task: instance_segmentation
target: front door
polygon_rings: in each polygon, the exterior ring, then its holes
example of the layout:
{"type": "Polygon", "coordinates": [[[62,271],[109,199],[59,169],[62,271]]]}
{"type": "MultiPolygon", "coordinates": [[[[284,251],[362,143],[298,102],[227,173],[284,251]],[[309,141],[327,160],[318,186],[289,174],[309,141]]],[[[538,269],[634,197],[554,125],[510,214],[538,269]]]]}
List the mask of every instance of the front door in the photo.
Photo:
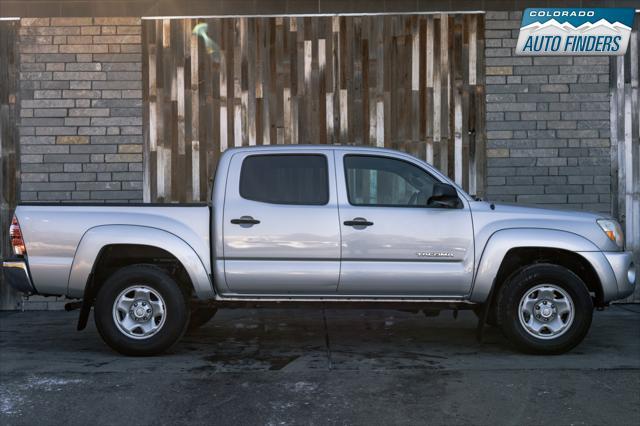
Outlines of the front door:
{"type": "Polygon", "coordinates": [[[435,183],[441,181],[416,160],[395,158],[382,155],[354,155],[344,151],[336,150],[336,160],[340,220],[342,231],[342,256],[339,295],[451,297],[457,297],[469,293],[472,281],[474,254],[472,221],[468,203],[464,199],[460,208],[447,208],[429,207],[427,203],[435,183]]]}
{"type": "Polygon", "coordinates": [[[333,154],[331,150],[287,151],[281,150],[236,153],[233,157],[230,164],[225,197],[223,227],[225,280],[231,293],[250,295],[279,294],[324,294],[336,292],[339,277],[340,259],[340,230],[338,217],[333,154]]]}

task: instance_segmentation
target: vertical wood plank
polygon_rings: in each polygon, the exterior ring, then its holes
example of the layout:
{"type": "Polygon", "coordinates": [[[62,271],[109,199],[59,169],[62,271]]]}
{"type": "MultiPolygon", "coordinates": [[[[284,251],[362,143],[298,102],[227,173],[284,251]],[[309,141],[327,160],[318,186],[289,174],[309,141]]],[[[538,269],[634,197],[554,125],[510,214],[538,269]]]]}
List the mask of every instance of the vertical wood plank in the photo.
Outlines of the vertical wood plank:
{"type": "Polygon", "coordinates": [[[616,132],[616,144],[617,156],[616,161],[618,168],[618,173],[617,186],[622,196],[618,196],[617,213],[624,218],[626,210],[626,198],[624,195],[626,192],[625,181],[626,183],[626,172],[624,158],[624,83],[625,79],[624,68],[624,56],[617,56],[615,59],[615,79],[616,89],[615,97],[616,103],[614,107],[616,114],[615,121],[616,127],[612,127],[612,132],[616,132]]]}
{"type": "Polygon", "coordinates": [[[482,198],[485,196],[486,162],[486,143],[485,126],[486,120],[484,80],[485,80],[484,63],[484,51],[485,47],[484,38],[484,17],[480,15],[476,17],[476,30],[477,35],[476,39],[477,45],[476,51],[477,57],[477,79],[475,89],[475,104],[472,104],[475,119],[474,123],[473,134],[475,147],[476,189],[476,195],[482,198]]]}
{"type": "Polygon", "coordinates": [[[440,90],[439,113],[440,129],[441,135],[439,156],[440,160],[440,168],[445,174],[449,174],[448,161],[448,141],[449,133],[448,129],[449,113],[450,74],[449,65],[449,15],[444,13],[440,15],[440,90]]]}
{"type": "Polygon", "coordinates": [[[313,115],[313,99],[312,70],[313,48],[313,41],[305,39],[302,44],[303,52],[303,70],[304,90],[302,102],[304,106],[303,117],[304,123],[301,127],[301,134],[300,143],[311,144],[318,143],[313,131],[313,122],[317,120],[313,115]]]}
{"type": "Polygon", "coordinates": [[[247,50],[246,18],[239,18],[236,23],[236,34],[234,46],[234,143],[236,147],[248,145],[247,118],[247,110],[248,98],[246,77],[247,69],[246,49],[247,50]]]}
{"type": "Polygon", "coordinates": [[[634,238],[638,225],[634,220],[634,202],[633,197],[634,177],[634,169],[638,166],[633,163],[638,161],[637,157],[634,162],[633,150],[632,131],[631,85],[626,85],[624,95],[624,113],[623,138],[624,178],[624,183],[625,213],[626,235],[632,239],[626,243],[633,247],[634,243],[634,238]]]}
{"type": "MultiPolygon", "coordinates": [[[[327,86],[326,82],[327,78],[326,74],[327,58],[327,47],[326,38],[320,38],[318,41],[318,103],[318,115],[319,113],[318,130],[319,134],[318,139],[318,143],[324,144],[328,143],[327,137],[329,130],[327,120],[327,86]]],[[[321,37],[325,35],[322,33],[321,37]]]]}
{"type": "Polygon", "coordinates": [[[245,37],[243,41],[243,69],[247,69],[243,73],[244,80],[243,83],[243,113],[245,116],[245,121],[243,124],[243,131],[245,135],[243,139],[250,146],[256,145],[257,132],[256,113],[256,68],[257,52],[255,28],[256,18],[244,20],[246,26],[245,31],[245,37]]]}
{"type": "Polygon", "coordinates": [[[458,185],[462,186],[463,174],[463,161],[462,138],[462,103],[461,86],[455,89],[454,98],[454,180],[458,185]]]}
{"type": "Polygon", "coordinates": [[[363,133],[363,81],[364,75],[363,71],[362,42],[362,17],[357,16],[350,18],[351,40],[350,47],[352,60],[351,65],[349,84],[347,93],[349,97],[348,106],[352,114],[352,118],[349,122],[348,139],[348,143],[353,143],[359,145],[363,144],[364,140],[363,133]]]}
{"type": "Polygon", "coordinates": [[[200,200],[200,154],[199,131],[199,71],[198,36],[194,34],[190,34],[190,61],[191,83],[191,138],[191,169],[192,191],[192,198],[195,202],[200,200]]]}
{"type": "Polygon", "coordinates": [[[176,79],[177,95],[177,116],[178,138],[178,152],[181,156],[185,154],[185,91],[184,70],[184,66],[178,66],[177,69],[176,79]]]}
{"type": "Polygon", "coordinates": [[[474,14],[469,17],[469,59],[468,64],[469,70],[469,74],[468,85],[476,85],[477,79],[477,18],[474,14]]]}
{"type": "MultiPolygon", "coordinates": [[[[19,21],[0,21],[0,166],[0,258],[9,258],[13,255],[9,241],[9,229],[15,207],[20,197],[20,149],[18,129],[19,117],[19,72],[18,39],[19,21]]],[[[7,309],[11,310],[20,308],[22,298],[21,294],[12,289],[3,279],[2,271],[0,271],[0,309],[7,309]]]]}
{"type": "MultiPolygon", "coordinates": [[[[434,22],[434,50],[433,73],[433,140],[436,144],[440,152],[441,139],[442,113],[442,94],[441,62],[439,59],[442,43],[440,42],[441,32],[440,17],[434,22]]],[[[446,169],[442,171],[446,173],[446,169]]]]}
{"type": "MultiPolygon", "coordinates": [[[[640,44],[639,40],[640,22],[640,15],[636,14],[634,27],[631,34],[629,46],[626,58],[629,62],[630,77],[628,87],[627,99],[629,111],[627,112],[627,106],[625,102],[625,120],[629,121],[624,124],[630,128],[625,128],[625,140],[628,134],[630,146],[628,149],[629,161],[627,165],[630,169],[627,179],[627,202],[631,205],[627,215],[626,233],[627,239],[627,249],[634,251],[634,260],[636,264],[640,264],[640,104],[639,95],[640,65],[640,44]]],[[[636,289],[635,295],[631,299],[640,301],[640,290],[636,289]]]]}
{"type": "Polygon", "coordinates": [[[145,160],[143,200],[148,203],[155,198],[155,194],[152,190],[152,185],[151,180],[155,183],[156,179],[152,179],[152,173],[151,171],[152,163],[155,167],[155,161],[153,161],[157,152],[157,112],[156,69],[156,51],[155,26],[149,25],[144,33],[146,42],[144,45],[149,47],[146,57],[148,59],[145,64],[147,82],[145,89],[147,93],[148,109],[148,131],[146,133],[148,140],[145,150],[148,158],[145,160]]]}
{"type": "Polygon", "coordinates": [[[435,117],[434,92],[434,67],[435,63],[434,58],[435,41],[434,36],[434,17],[428,15],[426,25],[426,41],[425,45],[426,51],[425,53],[426,57],[425,61],[426,71],[425,118],[426,153],[425,152],[426,161],[432,165],[434,162],[434,150],[433,146],[434,136],[434,121],[435,117]]]}
{"type": "Polygon", "coordinates": [[[414,143],[418,142],[420,135],[420,82],[420,75],[419,71],[420,61],[420,37],[418,20],[415,16],[411,18],[411,103],[411,139],[414,143]]]}
{"type": "Polygon", "coordinates": [[[385,42],[383,33],[385,28],[385,17],[380,16],[375,19],[375,27],[374,31],[376,35],[376,73],[375,124],[375,145],[381,147],[385,147],[385,42]]]}
{"type": "MultiPolygon", "coordinates": [[[[219,91],[220,107],[219,113],[220,133],[220,150],[224,151],[229,147],[228,134],[229,134],[228,127],[228,95],[227,91],[228,85],[228,52],[225,43],[221,41],[220,64],[219,91]]],[[[222,25],[221,31],[224,35],[226,31],[227,25],[222,25]]]]}

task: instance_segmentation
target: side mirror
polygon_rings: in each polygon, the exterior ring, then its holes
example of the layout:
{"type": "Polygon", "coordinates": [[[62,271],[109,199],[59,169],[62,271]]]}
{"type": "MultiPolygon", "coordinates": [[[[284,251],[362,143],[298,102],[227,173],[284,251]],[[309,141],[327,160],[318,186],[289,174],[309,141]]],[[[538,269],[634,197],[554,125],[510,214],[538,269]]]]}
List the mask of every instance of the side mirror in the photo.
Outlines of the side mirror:
{"type": "Polygon", "coordinates": [[[427,202],[427,206],[433,207],[456,208],[461,208],[461,202],[458,196],[456,189],[451,185],[443,183],[436,183],[433,187],[432,195],[427,202]]]}

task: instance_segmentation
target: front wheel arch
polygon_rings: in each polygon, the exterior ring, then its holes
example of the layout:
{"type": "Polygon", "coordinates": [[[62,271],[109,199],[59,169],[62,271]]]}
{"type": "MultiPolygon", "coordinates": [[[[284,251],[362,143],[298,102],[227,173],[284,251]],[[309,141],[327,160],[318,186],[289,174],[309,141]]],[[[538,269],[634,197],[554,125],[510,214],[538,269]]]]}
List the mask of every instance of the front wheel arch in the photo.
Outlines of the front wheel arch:
{"type": "MultiPolygon", "coordinates": [[[[580,252],[600,252],[599,248],[591,241],[574,233],[554,229],[538,228],[507,228],[494,232],[487,240],[477,259],[476,271],[469,299],[476,303],[486,303],[495,285],[501,283],[496,278],[506,259],[509,259],[514,250],[548,250],[571,253],[580,256],[580,252]]],[[[521,263],[519,266],[537,261],[536,256],[526,256],[527,262],[521,263]]],[[[611,299],[611,294],[607,294],[604,299],[611,299]]],[[[555,262],[552,257],[550,262],[555,262]]],[[[607,293],[612,293],[610,288],[607,293]]],[[[549,258],[545,256],[544,261],[549,258]]],[[[603,272],[598,269],[598,273],[603,272]]]]}
{"type": "Polygon", "coordinates": [[[494,287],[494,294],[499,294],[500,289],[510,275],[524,267],[536,264],[545,263],[552,264],[564,267],[574,273],[584,282],[588,289],[593,296],[595,306],[604,306],[604,293],[600,279],[594,269],[590,262],[578,253],[563,249],[542,247],[517,247],[509,250],[505,255],[495,278],[494,287]]]}
{"type": "Polygon", "coordinates": [[[577,253],[563,249],[543,247],[516,247],[509,250],[505,255],[496,274],[490,294],[486,301],[488,309],[486,321],[489,325],[499,326],[499,317],[496,312],[502,287],[511,275],[523,268],[542,263],[552,264],[564,267],[576,274],[585,284],[592,297],[594,306],[600,307],[605,305],[603,288],[599,277],[589,261],[577,253]]]}

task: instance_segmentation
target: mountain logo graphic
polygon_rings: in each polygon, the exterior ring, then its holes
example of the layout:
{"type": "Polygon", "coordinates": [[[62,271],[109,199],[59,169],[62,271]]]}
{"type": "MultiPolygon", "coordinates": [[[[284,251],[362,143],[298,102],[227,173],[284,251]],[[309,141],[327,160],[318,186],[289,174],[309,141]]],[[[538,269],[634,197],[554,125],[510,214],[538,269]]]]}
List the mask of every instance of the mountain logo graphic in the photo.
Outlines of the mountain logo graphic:
{"type": "Polygon", "coordinates": [[[521,55],[624,55],[628,46],[635,13],[634,9],[618,8],[571,9],[553,8],[528,8],[524,12],[516,49],[516,54],[521,55]]]}

